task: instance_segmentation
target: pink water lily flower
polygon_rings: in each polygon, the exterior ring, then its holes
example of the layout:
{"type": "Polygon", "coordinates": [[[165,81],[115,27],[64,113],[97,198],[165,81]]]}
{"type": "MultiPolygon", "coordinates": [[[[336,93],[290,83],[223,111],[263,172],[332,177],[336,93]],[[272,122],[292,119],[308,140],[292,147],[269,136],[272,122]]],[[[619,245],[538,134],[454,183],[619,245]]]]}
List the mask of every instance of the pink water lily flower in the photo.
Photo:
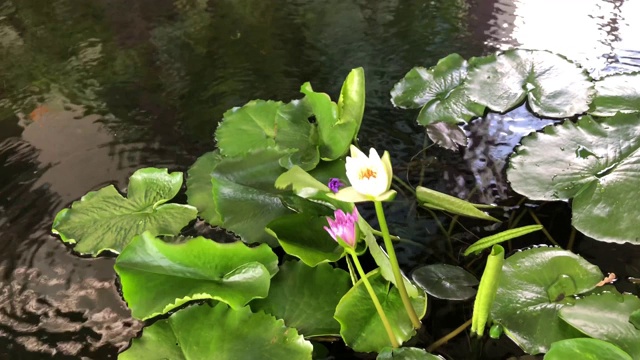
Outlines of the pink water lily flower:
{"type": "Polygon", "coordinates": [[[357,238],[356,233],[356,223],[358,219],[358,213],[356,208],[354,208],[353,213],[345,213],[342,209],[335,210],[334,214],[335,220],[327,216],[329,227],[325,226],[324,228],[330,235],[336,241],[342,240],[345,244],[352,248],[355,247],[357,238]]]}

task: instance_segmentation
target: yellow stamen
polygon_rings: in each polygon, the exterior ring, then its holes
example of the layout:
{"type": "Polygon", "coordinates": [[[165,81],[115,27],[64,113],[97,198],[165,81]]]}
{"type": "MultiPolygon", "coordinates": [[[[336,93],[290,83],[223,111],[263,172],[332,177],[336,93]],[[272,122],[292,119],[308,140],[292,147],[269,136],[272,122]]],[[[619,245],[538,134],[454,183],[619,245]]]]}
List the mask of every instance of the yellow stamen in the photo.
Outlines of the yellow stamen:
{"type": "Polygon", "coordinates": [[[377,176],[376,172],[369,168],[365,169],[362,169],[359,174],[359,179],[361,180],[364,178],[370,179],[371,178],[376,178],[377,176]]]}

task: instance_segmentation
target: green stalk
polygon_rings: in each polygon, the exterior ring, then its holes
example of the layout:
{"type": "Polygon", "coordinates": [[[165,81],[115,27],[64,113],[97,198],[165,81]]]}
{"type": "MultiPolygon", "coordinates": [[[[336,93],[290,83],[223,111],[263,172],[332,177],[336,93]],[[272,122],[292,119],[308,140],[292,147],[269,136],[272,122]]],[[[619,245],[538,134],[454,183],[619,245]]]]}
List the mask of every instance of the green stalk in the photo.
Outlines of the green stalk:
{"type": "Polygon", "coordinates": [[[386,315],[366,275],[363,270],[356,254],[352,249],[348,249],[349,254],[350,254],[362,280],[369,294],[380,317],[391,342],[393,348],[397,348],[400,346],[397,340],[386,315]]]}
{"type": "Polygon", "coordinates": [[[406,311],[415,329],[419,329],[422,324],[412,305],[405,286],[404,281],[390,236],[385,217],[381,201],[374,201],[376,211],[386,249],[389,257],[395,281],[403,302],[406,311]]]}

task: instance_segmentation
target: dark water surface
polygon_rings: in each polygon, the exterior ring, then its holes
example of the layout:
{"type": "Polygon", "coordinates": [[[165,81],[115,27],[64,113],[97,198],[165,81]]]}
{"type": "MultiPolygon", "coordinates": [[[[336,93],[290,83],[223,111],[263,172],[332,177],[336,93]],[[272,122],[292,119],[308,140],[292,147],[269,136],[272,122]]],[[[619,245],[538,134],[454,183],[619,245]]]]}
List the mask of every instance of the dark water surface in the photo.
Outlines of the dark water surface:
{"type": "MultiPolygon", "coordinates": [[[[424,144],[424,129],[414,124],[417,113],[392,109],[388,91],[413,65],[433,66],[437,60],[455,51],[466,58],[513,46],[554,50],[584,65],[595,77],[609,72],[640,70],[640,1],[446,0],[323,0],[0,0],[0,243],[0,359],[115,358],[143,325],[132,318],[116,289],[112,258],[87,259],[78,257],[49,232],[54,215],[87,192],[114,183],[123,190],[128,176],[140,167],[153,166],[185,171],[199,155],[213,148],[213,132],[224,111],[256,98],[286,100],[300,97],[300,84],[310,80],[315,89],[335,96],[351,67],[365,67],[368,99],[360,144],[390,150],[396,173],[417,185],[420,166],[428,162],[424,184],[465,197],[473,187],[478,201],[493,202],[509,197],[502,169],[506,156],[522,135],[544,124],[521,110],[473,122],[467,129],[473,133],[468,150],[461,154],[433,148],[414,159],[424,144]]],[[[406,203],[399,202],[388,210],[393,214],[390,225],[406,238],[426,238],[437,231],[434,224],[406,210],[406,203]]],[[[640,274],[639,251],[625,246],[605,262],[640,274]]],[[[431,238],[429,246],[432,252],[445,245],[431,238]]],[[[407,254],[404,261],[421,261],[407,254]]]]}

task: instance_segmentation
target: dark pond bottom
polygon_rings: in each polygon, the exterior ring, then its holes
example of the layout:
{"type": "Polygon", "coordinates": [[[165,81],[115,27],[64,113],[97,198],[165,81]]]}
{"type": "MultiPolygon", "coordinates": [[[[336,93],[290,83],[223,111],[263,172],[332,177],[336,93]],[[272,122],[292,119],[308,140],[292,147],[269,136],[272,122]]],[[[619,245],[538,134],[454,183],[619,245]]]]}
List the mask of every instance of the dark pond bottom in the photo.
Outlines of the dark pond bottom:
{"type": "MultiPolygon", "coordinates": [[[[112,183],[122,189],[133,170],[147,165],[185,171],[199,155],[214,148],[213,132],[224,111],[256,98],[286,100],[301,97],[298,86],[310,80],[316,89],[335,95],[349,69],[364,66],[367,79],[367,105],[360,144],[391,151],[395,172],[412,185],[423,185],[480,202],[514,204],[518,200],[509,192],[503,170],[507,157],[521,136],[549,122],[526,116],[522,110],[477,120],[466,127],[471,143],[460,154],[434,147],[422,152],[425,129],[415,124],[416,112],[392,109],[388,91],[414,65],[430,66],[453,51],[467,58],[510,46],[551,49],[576,60],[597,76],[610,72],[640,70],[640,46],[637,42],[640,9],[636,1],[588,1],[567,5],[529,0],[390,1],[228,0],[86,0],[0,0],[0,305],[0,359],[114,359],[144,325],[131,317],[117,290],[112,258],[80,258],[49,233],[54,214],[87,192],[112,183]],[[562,33],[554,24],[564,24],[562,33]]],[[[430,216],[416,209],[411,199],[402,196],[388,208],[392,232],[420,244],[400,246],[401,261],[407,271],[420,264],[453,261],[446,255],[447,245],[430,216]]],[[[623,290],[638,293],[638,287],[623,277],[640,274],[640,251],[634,246],[604,244],[579,237],[574,249],[607,272],[614,272],[624,278],[616,284],[623,290]]],[[[466,321],[472,304],[431,301],[421,340],[426,345],[466,321]]],[[[462,334],[438,351],[453,359],[466,359],[472,351],[486,359],[499,359],[521,353],[510,341],[486,341],[482,349],[462,334]]],[[[570,215],[567,204],[549,204],[534,210],[561,243],[568,238],[570,215]]],[[[336,360],[356,357],[339,343],[327,345],[336,360]]],[[[454,249],[462,248],[469,240],[462,229],[454,249]]],[[[545,241],[533,235],[513,247],[545,241]]],[[[190,233],[207,233],[211,230],[196,223],[190,233]]],[[[475,232],[487,231],[470,222],[462,225],[475,232]]],[[[364,215],[372,217],[370,209],[363,208],[364,215]]]]}

